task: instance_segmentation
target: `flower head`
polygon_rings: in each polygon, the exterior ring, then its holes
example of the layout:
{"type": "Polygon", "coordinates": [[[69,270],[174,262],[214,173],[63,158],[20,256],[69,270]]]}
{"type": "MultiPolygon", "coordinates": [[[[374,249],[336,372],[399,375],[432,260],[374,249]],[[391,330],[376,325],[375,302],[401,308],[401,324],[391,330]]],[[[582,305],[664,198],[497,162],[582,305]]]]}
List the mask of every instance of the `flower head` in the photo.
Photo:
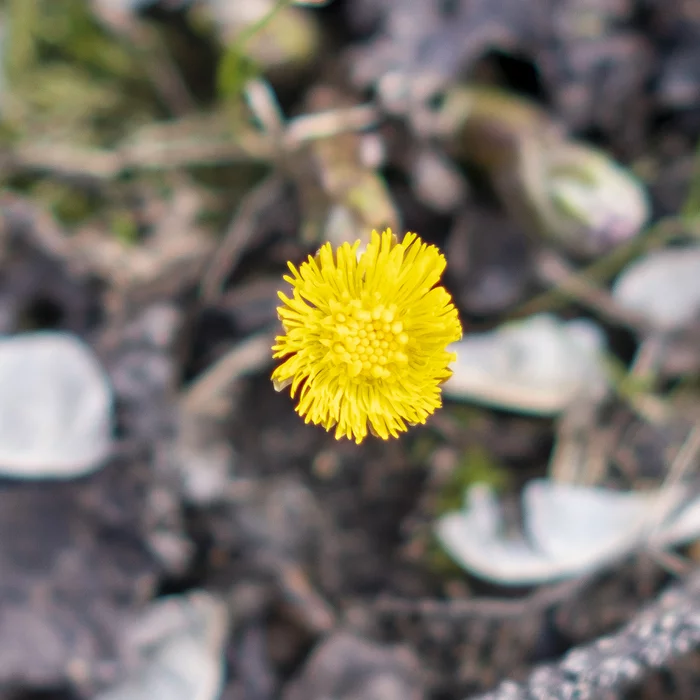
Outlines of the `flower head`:
{"type": "Polygon", "coordinates": [[[286,334],[277,337],[273,350],[275,358],[287,358],[271,375],[277,391],[291,384],[291,397],[300,392],[296,411],[306,420],[330,430],[335,427],[335,438],[346,437],[361,443],[369,431],[385,440],[407,429],[408,424],[423,423],[441,404],[440,384],[452,374],[448,366],[456,357],[445,348],[463,335],[457,311],[448,292],[438,284],[447,261],[435,246],[425,244],[414,233],[408,233],[400,244],[389,229],[380,235],[374,231],[364,252],[359,252],[360,242],[342,244],[335,253],[329,242],[298,268],[289,263],[292,275],[283,278],[292,285],[292,299],[279,292],[283,305],[277,309],[286,334]]]}

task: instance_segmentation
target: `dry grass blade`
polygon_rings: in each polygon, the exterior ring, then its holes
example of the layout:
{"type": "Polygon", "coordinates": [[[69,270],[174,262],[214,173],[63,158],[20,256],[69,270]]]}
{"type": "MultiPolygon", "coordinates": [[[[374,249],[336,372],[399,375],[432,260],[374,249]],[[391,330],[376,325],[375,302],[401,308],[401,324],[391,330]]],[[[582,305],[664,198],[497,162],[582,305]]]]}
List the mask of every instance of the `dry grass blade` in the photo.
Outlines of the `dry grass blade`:
{"type": "Polygon", "coordinates": [[[284,137],[285,146],[289,149],[295,149],[310,141],[371,128],[377,125],[379,118],[379,111],[371,105],[361,105],[354,107],[333,109],[314,114],[303,115],[289,121],[284,137]]]}
{"type": "Polygon", "coordinates": [[[215,414],[217,408],[234,382],[242,376],[261,370],[271,363],[271,353],[270,349],[274,339],[274,333],[267,332],[252,336],[233,348],[200,376],[192,385],[183,392],[180,401],[181,407],[186,411],[194,413],[209,413],[213,407],[215,414]]]}
{"type": "Polygon", "coordinates": [[[254,236],[258,219],[280,196],[283,182],[279,176],[274,174],[266,178],[246,195],[233,218],[203,277],[200,290],[202,299],[210,304],[220,296],[225,278],[233,272],[248,244],[254,236]]]}
{"type": "Polygon", "coordinates": [[[3,158],[8,169],[21,170],[37,170],[63,176],[77,176],[105,180],[113,179],[130,170],[166,170],[203,165],[212,165],[254,160],[268,160],[272,155],[262,142],[252,139],[244,146],[226,140],[208,142],[193,139],[189,141],[131,144],[111,151],[54,143],[48,144],[26,143],[17,145],[11,153],[3,158]]]}
{"type": "Polygon", "coordinates": [[[649,523],[651,530],[650,538],[653,540],[654,535],[659,529],[662,523],[661,518],[668,513],[669,505],[673,498],[673,489],[679,485],[691,469],[698,466],[698,458],[700,454],[700,426],[695,426],[691,430],[672,463],[663,485],[664,496],[660,501],[656,510],[650,514],[649,523]]]}
{"type": "Polygon", "coordinates": [[[562,258],[551,250],[542,250],[535,259],[537,273],[541,280],[557,288],[558,292],[569,296],[593,310],[604,319],[631,329],[635,332],[644,332],[648,326],[648,322],[642,316],[624,309],[617,304],[608,292],[597,286],[583,274],[579,274],[562,258]]]}

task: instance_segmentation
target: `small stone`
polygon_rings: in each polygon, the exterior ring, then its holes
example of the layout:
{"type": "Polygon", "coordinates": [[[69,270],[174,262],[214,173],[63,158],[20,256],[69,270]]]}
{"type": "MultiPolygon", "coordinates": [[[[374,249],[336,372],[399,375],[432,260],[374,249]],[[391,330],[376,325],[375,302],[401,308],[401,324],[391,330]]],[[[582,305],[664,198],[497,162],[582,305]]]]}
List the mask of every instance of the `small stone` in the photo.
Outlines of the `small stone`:
{"type": "Polygon", "coordinates": [[[167,597],[153,603],[136,622],[130,632],[131,641],[143,661],[132,674],[109,690],[97,696],[97,700],[214,700],[220,696],[224,675],[224,646],[229,630],[229,620],[225,604],[213,595],[198,590],[186,594],[167,597]]]}
{"type": "Polygon", "coordinates": [[[112,443],[112,393],[106,374],[89,348],[75,336],[61,332],[36,332],[0,339],[0,475],[19,478],[71,478],[94,471],[109,455],[112,443]]]}
{"type": "Polygon", "coordinates": [[[656,251],[628,266],[620,275],[613,286],[612,293],[615,300],[624,308],[641,314],[661,329],[672,330],[686,326],[700,315],[700,246],[690,246],[656,251]]]}

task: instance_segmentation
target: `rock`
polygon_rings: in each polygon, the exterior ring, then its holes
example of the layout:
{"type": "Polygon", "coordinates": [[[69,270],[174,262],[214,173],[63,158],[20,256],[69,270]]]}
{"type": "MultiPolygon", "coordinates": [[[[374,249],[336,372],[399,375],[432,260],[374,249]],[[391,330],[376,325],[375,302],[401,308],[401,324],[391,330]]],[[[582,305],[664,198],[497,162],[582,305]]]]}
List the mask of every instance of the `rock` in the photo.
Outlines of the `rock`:
{"type": "Polygon", "coordinates": [[[141,663],[131,676],[113,688],[98,695],[96,700],[216,700],[221,692],[224,675],[223,650],[228,631],[228,618],[225,605],[213,596],[201,590],[184,595],[171,596],[153,603],[132,631],[132,643],[141,647],[141,663]]]}
{"type": "Polygon", "coordinates": [[[311,657],[300,677],[290,685],[283,698],[289,700],[422,700],[424,694],[417,672],[419,661],[406,649],[386,647],[371,643],[346,633],[337,633],[321,644],[311,657]]]}
{"type": "Polygon", "coordinates": [[[123,620],[137,610],[153,593],[162,571],[147,547],[144,521],[151,473],[146,467],[119,459],[85,479],[53,481],[0,479],[0,642],[0,688],[15,686],[30,690],[70,685],[82,697],[94,697],[95,690],[110,682],[123,661],[120,638],[123,620]]]}
{"type": "Polygon", "coordinates": [[[673,330],[685,326],[700,316],[700,246],[687,247],[658,250],[631,264],[619,275],[612,289],[613,298],[623,307],[643,315],[662,330],[673,330]]]}
{"type": "Polygon", "coordinates": [[[91,350],[75,336],[60,332],[38,332],[3,338],[0,342],[0,475],[22,478],[71,478],[91,472],[98,468],[110,454],[112,443],[112,392],[105,373],[91,350]]]}

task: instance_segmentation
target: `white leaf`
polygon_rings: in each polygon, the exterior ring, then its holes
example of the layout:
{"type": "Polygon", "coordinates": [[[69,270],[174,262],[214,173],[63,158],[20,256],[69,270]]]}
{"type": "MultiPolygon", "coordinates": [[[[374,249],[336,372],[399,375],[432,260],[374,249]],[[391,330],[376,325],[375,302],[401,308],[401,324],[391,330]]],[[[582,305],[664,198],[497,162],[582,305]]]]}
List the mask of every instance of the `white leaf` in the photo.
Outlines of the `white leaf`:
{"type": "MultiPolygon", "coordinates": [[[[579,575],[599,569],[623,557],[646,543],[652,527],[657,522],[664,523],[685,497],[686,489],[682,486],[645,493],[619,493],[606,489],[558,483],[547,480],[534,480],[526,486],[523,495],[524,532],[509,538],[503,534],[500,508],[491,490],[486,485],[475,485],[468,490],[464,510],[440,517],[436,525],[436,532],[442,544],[453,559],[472,574],[502,585],[531,585],[579,575]]],[[[700,499],[685,520],[678,521],[674,530],[662,531],[661,537],[669,538],[700,531],[700,499]]]]}
{"type": "Polygon", "coordinates": [[[603,336],[601,331],[593,322],[581,321],[563,323],[552,315],[544,314],[531,317],[525,321],[508,324],[491,333],[471,334],[448,348],[457,354],[452,376],[443,386],[444,395],[449,398],[467,400],[526,413],[553,415],[562,411],[578,398],[603,393],[607,383],[602,361],[603,336]]]}

